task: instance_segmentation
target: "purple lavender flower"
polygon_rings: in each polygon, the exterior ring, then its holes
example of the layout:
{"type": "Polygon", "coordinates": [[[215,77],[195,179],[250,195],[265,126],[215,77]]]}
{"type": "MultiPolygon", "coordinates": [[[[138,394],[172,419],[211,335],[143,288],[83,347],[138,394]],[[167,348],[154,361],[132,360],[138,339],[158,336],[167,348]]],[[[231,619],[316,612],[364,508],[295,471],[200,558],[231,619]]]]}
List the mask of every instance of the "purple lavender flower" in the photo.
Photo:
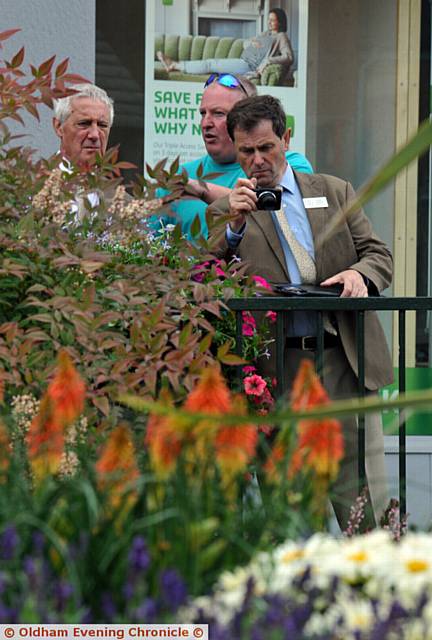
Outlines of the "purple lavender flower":
{"type": "Polygon", "coordinates": [[[87,608],[88,609],[85,609],[82,615],[80,620],[80,624],[93,624],[94,622],[93,615],[91,610],[87,608]]]}
{"type": "Polygon", "coordinates": [[[32,540],[33,548],[37,555],[42,554],[45,544],[45,537],[43,533],[39,531],[35,531],[32,536],[32,540]]]}
{"type": "Polygon", "coordinates": [[[0,559],[6,561],[11,560],[14,556],[19,542],[19,538],[15,526],[9,524],[4,530],[0,536],[0,559]]]}
{"type": "Polygon", "coordinates": [[[159,611],[156,601],[150,598],[146,598],[139,607],[136,608],[133,614],[134,621],[138,623],[145,623],[150,624],[155,622],[157,618],[159,611]]]}
{"type": "Polygon", "coordinates": [[[73,588],[71,584],[63,580],[60,580],[57,585],[57,588],[55,589],[56,609],[60,612],[64,611],[66,605],[69,599],[73,593],[73,588]]]}
{"type": "Polygon", "coordinates": [[[129,554],[129,561],[133,570],[137,571],[147,571],[150,565],[151,561],[150,555],[148,549],[145,539],[141,536],[135,536],[132,542],[132,547],[129,554]]]}
{"type": "Polygon", "coordinates": [[[162,598],[164,602],[171,611],[176,611],[179,607],[185,603],[187,596],[187,591],[185,583],[181,577],[175,569],[170,569],[163,571],[160,577],[160,583],[162,598]]]}
{"type": "Polygon", "coordinates": [[[265,614],[263,619],[264,627],[275,626],[281,623],[285,615],[283,598],[278,595],[273,595],[264,599],[267,601],[268,607],[265,614]]]}
{"type": "Polygon", "coordinates": [[[101,607],[102,613],[107,622],[111,622],[117,614],[117,609],[115,604],[110,593],[106,592],[101,595],[101,607]]]}
{"type": "Polygon", "coordinates": [[[23,569],[29,580],[33,582],[36,578],[37,574],[36,564],[34,559],[30,556],[25,556],[23,560],[23,569]]]}
{"type": "Polygon", "coordinates": [[[10,609],[6,606],[0,601],[0,624],[10,623],[11,622],[10,615],[10,609]]]}

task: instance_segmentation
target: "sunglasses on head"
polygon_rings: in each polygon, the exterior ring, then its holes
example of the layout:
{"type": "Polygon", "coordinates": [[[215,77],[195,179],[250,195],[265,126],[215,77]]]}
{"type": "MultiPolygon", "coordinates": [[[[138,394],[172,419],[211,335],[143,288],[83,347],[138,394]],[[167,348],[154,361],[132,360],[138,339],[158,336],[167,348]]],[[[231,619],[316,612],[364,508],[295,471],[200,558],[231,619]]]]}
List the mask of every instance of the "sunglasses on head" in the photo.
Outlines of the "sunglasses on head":
{"type": "Polygon", "coordinates": [[[205,83],[204,88],[206,88],[214,82],[216,81],[219,84],[228,88],[239,88],[245,93],[246,97],[248,94],[245,88],[238,78],[228,73],[212,73],[209,77],[205,83]]]}

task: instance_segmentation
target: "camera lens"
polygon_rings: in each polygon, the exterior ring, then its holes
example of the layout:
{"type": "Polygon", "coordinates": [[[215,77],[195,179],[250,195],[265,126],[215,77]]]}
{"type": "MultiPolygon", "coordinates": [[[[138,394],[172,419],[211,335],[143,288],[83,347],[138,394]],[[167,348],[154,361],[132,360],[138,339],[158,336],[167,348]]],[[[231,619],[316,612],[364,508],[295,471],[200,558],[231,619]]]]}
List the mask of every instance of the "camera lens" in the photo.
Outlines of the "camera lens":
{"type": "Polygon", "coordinates": [[[263,209],[267,209],[271,210],[275,208],[277,201],[275,194],[270,191],[264,191],[259,194],[258,199],[258,208],[263,209]]]}

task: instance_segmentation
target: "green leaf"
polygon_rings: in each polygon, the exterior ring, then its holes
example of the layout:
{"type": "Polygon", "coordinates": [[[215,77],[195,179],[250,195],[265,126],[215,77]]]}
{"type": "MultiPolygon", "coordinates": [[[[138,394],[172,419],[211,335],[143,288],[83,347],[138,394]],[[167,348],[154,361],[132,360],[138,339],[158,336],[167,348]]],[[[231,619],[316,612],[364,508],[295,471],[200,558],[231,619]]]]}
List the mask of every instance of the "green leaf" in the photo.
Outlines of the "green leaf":
{"type": "Polygon", "coordinates": [[[219,539],[210,544],[205,548],[200,550],[200,552],[197,558],[198,565],[201,571],[205,571],[214,566],[217,561],[222,557],[226,549],[227,545],[227,540],[219,539]]]}
{"type": "Polygon", "coordinates": [[[185,347],[188,343],[192,334],[193,328],[193,327],[192,323],[188,322],[182,330],[179,337],[179,347],[181,348],[185,347]]]}
{"type": "Polygon", "coordinates": [[[194,218],[190,228],[190,233],[192,237],[196,237],[196,236],[200,235],[201,229],[201,223],[199,215],[196,215],[194,218]]]}
{"type": "Polygon", "coordinates": [[[243,365],[247,364],[248,361],[241,357],[233,354],[228,354],[218,358],[223,364],[230,365],[243,365]]]}
{"type": "Polygon", "coordinates": [[[213,339],[213,336],[209,333],[200,341],[199,346],[199,351],[200,353],[204,353],[209,350],[210,347],[213,339]]]}
{"type": "Polygon", "coordinates": [[[24,59],[25,49],[23,46],[13,57],[10,64],[12,68],[18,68],[22,63],[24,59]]]}
{"type": "Polygon", "coordinates": [[[21,218],[17,226],[17,231],[18,235],[25,235],[31,233],[34,229],[35,224],[34,217],[33,213],[30,213],[21,218]]]}

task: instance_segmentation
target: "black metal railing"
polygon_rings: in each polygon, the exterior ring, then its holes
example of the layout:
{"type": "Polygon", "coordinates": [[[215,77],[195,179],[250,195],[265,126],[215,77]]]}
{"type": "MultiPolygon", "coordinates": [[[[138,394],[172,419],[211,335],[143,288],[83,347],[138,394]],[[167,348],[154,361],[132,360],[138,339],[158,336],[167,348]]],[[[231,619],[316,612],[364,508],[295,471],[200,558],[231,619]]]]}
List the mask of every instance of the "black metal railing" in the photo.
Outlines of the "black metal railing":
{"type": "MultiPolygon", "coordinates": [[[[315,358],[317,371],[321,376],[323,364],[324,342],[324,330],[323,313],[333,311],[353,311],[356,317],[356,334],[358,361],[358,397],[365,397],[365,350],[364,319],[366,311],[398,311],[398,341],[399,351],[398,364],[399,370],[398,381],[400,394],[406,391],[406,311],[432,310],[432,297],[370,297],[366,298],[288,297],[265,296],[261,297],[231,299],[227,305],[236,313],[236,346],[238,354],[242,352],[242,311],[277,311],[276,332],[276,372],[277,384],[276,395],[280,395],[285,391],[283,387],[284,351],[285,339],[284,330],[286,313],[295,310],[317,311],[317,347],[315,358]]],[[[406,517],[406,427],[405,412],[399,409],[399,497],[401,518],[406,517]]],[[[365,414],[358,414],[358,439],[359,465],[358,470],[359,488],[364,486],[366,476],[365,463],[365,414]]]]}

